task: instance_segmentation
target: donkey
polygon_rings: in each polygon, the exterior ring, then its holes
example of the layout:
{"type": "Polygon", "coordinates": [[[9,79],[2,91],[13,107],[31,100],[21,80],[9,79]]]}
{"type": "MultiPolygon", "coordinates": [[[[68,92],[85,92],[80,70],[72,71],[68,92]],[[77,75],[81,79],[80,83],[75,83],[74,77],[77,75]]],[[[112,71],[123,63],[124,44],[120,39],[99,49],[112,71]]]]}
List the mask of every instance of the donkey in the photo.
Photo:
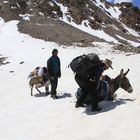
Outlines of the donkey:
{"type": "Polygon", "coordinates": [[[108,100],[113,100],[114,94],[119,88],[121,88],[128,92],[128,93],[132,93],[133,91],[133,89],[130,83],[128,78],[126,76],[130,70],[129,68],[126,72],[124,72],[123,68],[120,72],[120,73],[116,78],[112,79],[111,80],[109,83],[109,91],[108,100]]]}
{"type": "Polygon", "coordinates": [[[35,85],[35,89],[41,94],[41,91],[37,88],[45,87],[46,95],[46,97],[49,93],[49,88],[50,82],[49,78],[48,80],[44,82],[42,77],[32,77],[29,81],[29,85],[31,89],[31,96],[33,96],[33,89],[35,85]]]}
{"type": "MultiPolygon", "coordinates": [[[[116,78],[112,79],[108,76],[106,76],[110,79],[108,80],[109,88],[109,94],[105,96],[100,95],[100,92],[99,94],[99,98],[98,100],[99,102],[105,100],[113,100],[115,96],[114,95],[115,92],[120,88],[121,88],[128,92],[128,93],[132,93],[133,91],[133,89],[130,83],[128,78],[126,77],[127,73],[128,75],[129,69],[124,73],[124,72],[123,68],[120,72],[120,73],[116,78]]],[[[86,104],[90,104],[92,100],[91,97],[88,96],[85,101],[86,104]]],[[[76,97],[79,98],[79,97],[82,93],[80,89],[79,88],[76,94],[76,97]]]]}
{"type": "Polygon", "coordinates": [[[34,86],[35,88],[41,95],[41,91],[37,88],[44,87],[45,87],[46,95],[50,94],[49,93],[49,88],[50,82],[48,74],[47,69],[46,67],[40,68],[41,67],[36,67],[34,71],[30,73],[28,77],[30,80],[29,81],[29,85],[31,89],[31,96],[33,96],[33,90],[34,86]]]}

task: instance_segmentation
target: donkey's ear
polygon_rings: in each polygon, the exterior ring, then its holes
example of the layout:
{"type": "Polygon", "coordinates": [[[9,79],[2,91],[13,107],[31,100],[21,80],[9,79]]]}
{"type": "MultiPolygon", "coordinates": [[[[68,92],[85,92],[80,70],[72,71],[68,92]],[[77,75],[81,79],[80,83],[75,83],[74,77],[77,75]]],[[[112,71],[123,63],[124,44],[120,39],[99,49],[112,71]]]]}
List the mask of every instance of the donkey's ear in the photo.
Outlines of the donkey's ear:
{"type": "Polygon", "coordinates": [[[129,68],[124,74],[125,75],[127,75],[130,70],[129,68]]]}
{"type": "Polygon", "coordinates": [[[121,79],[123,77],[124,71],[125,70],[121,69],[120,73],[121,79]]]}

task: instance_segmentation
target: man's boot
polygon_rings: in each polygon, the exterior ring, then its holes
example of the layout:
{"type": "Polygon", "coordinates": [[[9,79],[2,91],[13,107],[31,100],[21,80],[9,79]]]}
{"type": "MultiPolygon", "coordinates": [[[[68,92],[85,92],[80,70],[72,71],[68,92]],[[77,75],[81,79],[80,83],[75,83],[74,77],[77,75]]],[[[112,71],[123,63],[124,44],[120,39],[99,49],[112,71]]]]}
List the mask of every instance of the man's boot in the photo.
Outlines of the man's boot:
{"type": "Polygon", "coordinates": [[[75,108],[84,107],[85,107],[87,106],[80,101],[78,99],[75,105],[75,108]]]}

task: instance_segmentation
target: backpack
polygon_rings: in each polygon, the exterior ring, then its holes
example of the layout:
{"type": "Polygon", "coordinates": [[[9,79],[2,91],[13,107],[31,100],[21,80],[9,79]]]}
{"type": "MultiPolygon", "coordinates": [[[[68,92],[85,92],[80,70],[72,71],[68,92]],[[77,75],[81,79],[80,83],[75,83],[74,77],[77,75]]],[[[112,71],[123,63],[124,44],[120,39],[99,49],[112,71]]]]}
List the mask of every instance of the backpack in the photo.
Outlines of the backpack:
{"type": "Polygon", "coordinates": [[[43,77],[45,73],[46,75],[47,71],[47,68],[45,67],[37,67],[31,72],[30,73],[28,77],[43,77]]]}
{"type": "Polygon", "coordinates": [[[80,76],[85,77],[89,76],[88,75],[88,70],[93,67],[99,65],[101,62],[97,54],[93,53],[92,53],[85,55],[86,54],[77,57],[72,60],[69,65],[73,72],[80,76]]]}

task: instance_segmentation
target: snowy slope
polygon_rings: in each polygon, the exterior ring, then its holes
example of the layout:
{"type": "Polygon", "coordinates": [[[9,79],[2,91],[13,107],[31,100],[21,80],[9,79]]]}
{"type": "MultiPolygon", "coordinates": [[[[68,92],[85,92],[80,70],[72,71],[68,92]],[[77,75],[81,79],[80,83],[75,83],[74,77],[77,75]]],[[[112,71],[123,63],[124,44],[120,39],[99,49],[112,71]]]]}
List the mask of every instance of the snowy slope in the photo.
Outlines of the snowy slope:
{"type": "Polygon", "coordinates": [[[52,42],[46,42],[42,40],[34,39],[29,36],[22,34],[17,31],[17,25],[18,21],[13,21],[5,23],[1,20],[0,27],[0,38],[1,42],[0,53],[8,57],[9,64],[0,67],[0,138],[4,140],[60,140],[64,139],[71,140],[133,140],[139,140],[140,135],[139,131],[140,125],[140,96],[139,89],[140,77],[139,68],[140,70],[139,59],[140,55],[126,55],[117,51],[112,51],[111,45],[104,43],[95,43],[97,47],[93,48],[79,48],[72,46],[68,48],[64,46],[59,46],[52,42]],[[99,113],[95,112],[94,113],[86,112],[84,108],[75,109],[75,92],[78,86],[74,80],[72,71],[67,67],[69,63],[74,57],[89,52],[95,52],[99,55],[101,59],[109,58],[112,59],[114,70],[108,70],[107,74],[112,77],[118,75],[121,69],[127,70],[127,68],[131,68],[128,77],[135,91],[131,95],[120,89],[117,92],[117,98],[118,102],[111,102],[107,101],[100,104],[103,108],[103,111],[99,113]],[[59,51],[59,55],[62,65],[62,77],[59,81],[58,92],[61,98],[57,100],[52,100],[50,96],[38,95],[34,89],[34,95],[36,96],[31,97],[27,77],[30,71],[31,71],[37,66],[45,66],[47,60],[50,56],[53,48],[57,48],[59,51]],[[20,64],[21,60],[25,63],[20,64]],[[14,71],[13,73],[9,73],[9,71],[14,71]]]}
{"type": "MultiPolygon", "coordinates": [[[[59,5],[63,14],[63,17],[59,19],[63,21],[63,22],[67,22],[66,23],[71,25],[81,30],[90,34],[94,36],[96,36],[109,42],[111,42],[111,41],[115,43],[118,43],[118,41],[114,38],[110,36],[102,30],[96,30],[92,29],[89,25],[89,21],[87,20],[82,21],[81,25],[79,25],[72,21],[70,22],[69,23],[68,16],[69,18],[68,14],[69,16],[68,12],[69,14],[67,7],[66,7],[61,4],[57,3],[58,7],[59,5]],[[87,26],[84,25],[86,24],[87,26]]],[[[116,18],[118,18],[118,17],[120,13],[120,12],[117,7],[117,13],[114,9],[110,8],[112,9],[106,9],[104,5],[104,4],[101,3],[100,0],[98,0],[96,3],[97,6],[100,7],[100,4],[103,8],[101,9],[105,10],[104,9],[108,12],[113,16],[116,18]]]]}
{"type": "MultiPolygon", "coordinates": [[[[6,1],[2,0],[1,5],[1,16],[5,18],[6,22],[12,18],[17,19],[15,16],[21,18],[19,27],[21,32],[25,33],[30,34],[35,37],[42,38],[45,36],[47,40],[54,41],[52,35],[53,36],[60,33],[65,30],[57,27],[60,26],[65,22],[67,27],[68,28],[74,27],[93,36],[95,41],[100,40],[104,40],[107,42],[115,43],[119,43],[136,47],[140,46],[139,23],[139,15],[138,10],[129,5],[118,5],[112,4],[103,0],[96,0],[76,1],[72,0],[72,1],[63,0],[59,1],[55,0],[43,1],[34,0],[29,2],[22,3],[19,1],[16,2],[12,1],[6,1]],[[47,37],[43,33],[38,36],[38,32],[44,28],[44,22],[47,23],[47,18],[57,19],[55,21],[51,21],[52,23],[56,23],[54,27],[55,27],[51,37],[50,33],[47,37]],[[28,24],[32,25],[31,28],[35,28],[31,34],[28,24]],[[127,9],[129,10],[128,14],[126,13],[127,9]],[[134,16],[130,17],[132,12],[134,16]],[[67,24],[72,25],[68,27],[67,24]],[[11,14],[9,16],[9,10],[11,14]],[[62,22],[58,21],[61,20],[62,22]]],[[[76,34],[75,35],[78,41],[71,40],[70,37],[71,42],[80,42],[81,39],[78,38],[76,34]]],[[[66,34],[70,34],[69,30],[66,29],[66,34]]],[[[86,38],[85,36],[81,36],[82,40],[86,38]]],[[[45,29],[49,32],[50,27],[45,29]]],[[[71,31],[75,29],[72,28],[71,31]]],[[[56,39],[56,43],[57,41],[59,39],[56,39]]],[[[64,42],[63,40],[60,42],[64,42]]]]}
{"type": "MultiPolygon", "coordinates": [[[[112,36],[111,36],[102,29],[92,29],[90,25],[90,23],[87,19],[82,21],[82,23],[81,24],[77,24],[75,23],[73,18],[71,17],[69,12],[68,7],[65,6],[61,3],[57,3],[55,0],[55,2],[60,8],[63,14],[63,16],[59,19],[66,23],[72,25],[72,26],[81,30],[92,35],[97,37],[101,39],[103,39],[108,42],[119,43],[120,43],[117,39],[112,36]],[[68,20],[71,19],[71,21],[68,20]]],[[[119,16],[120,16],[122,12],[120,11],[119,7],[115,6],[112,7],[112,6],[108,8],[106,8],[105,4],[101,0],[97,0],[95,1],[91,1],[91,3],[92,3],[98,7],[101,11],[101,12],[106,13],[106,15],[110,17],[110,19],[112,19],[117,22],[119,23],[117,24],[121,24],[121,25],[128,33],[126,34],[132,35],[136,37],[140,37],[140,35],[134,30],[129,28],[125,25],[122,23],[121,22],[119,16]]],[[[126,39],[122,39],[127,42],[131,45],[135,47],[138,47],[140,44],[139,42],[135,43],[133,41],[126,39]]],[[[99,26],[105,27],[103,26],[107,26],[107,24],[103,24],[103,23],[99,26]]],[[[94,20],[94,17],[89,17],[93,20],[94,20]]],[[[112,24],[112,26],[115,30],[115,26],[114,28],[112,24]]],[[[87,6],[88,8],[88,5],[87,6]]]]}

